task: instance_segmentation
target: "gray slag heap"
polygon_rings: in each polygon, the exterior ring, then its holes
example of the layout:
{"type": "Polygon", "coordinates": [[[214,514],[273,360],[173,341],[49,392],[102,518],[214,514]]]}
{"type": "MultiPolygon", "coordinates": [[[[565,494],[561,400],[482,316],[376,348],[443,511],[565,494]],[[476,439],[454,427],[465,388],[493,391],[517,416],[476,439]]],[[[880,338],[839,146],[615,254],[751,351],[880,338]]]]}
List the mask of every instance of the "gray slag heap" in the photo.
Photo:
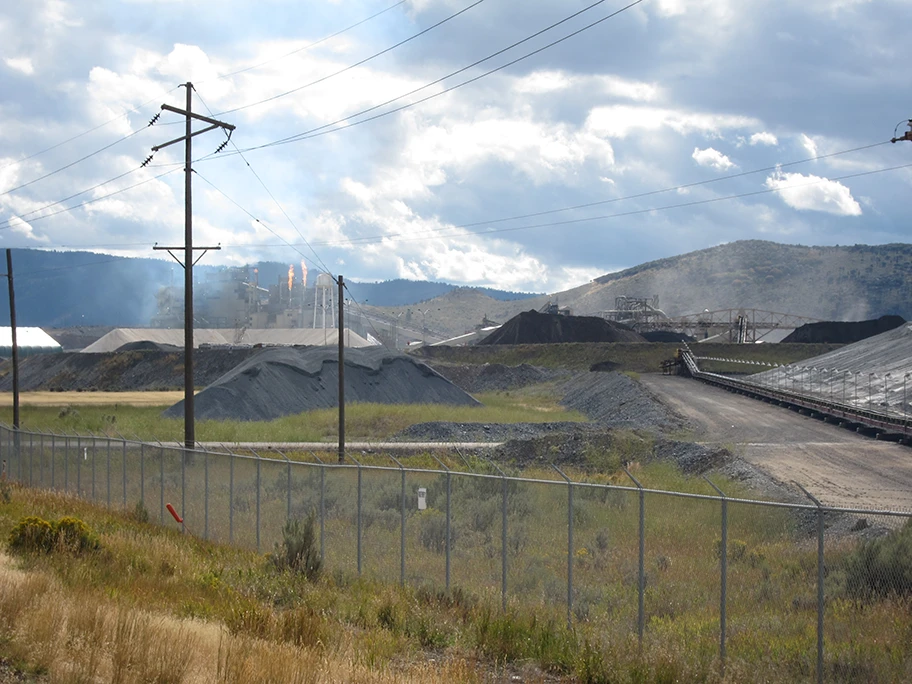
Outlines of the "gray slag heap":
{"type": "MultiPolygon", "coordinates": [[[[336,407],[338,403],[338,362],[336,350],[322,347],[266,349],[243,362],[198,394],[195,399],[195,416],[200,419],[253,421],[274,419],[315,409],[336,407]]],[[[345,403],[426,404],[477,405],[477,401],[426,365],[410,357],[380,348],[345,349],[345,403]]],[[[183,417],[183,400],[165,411],[165,417],[183,417]]]]}

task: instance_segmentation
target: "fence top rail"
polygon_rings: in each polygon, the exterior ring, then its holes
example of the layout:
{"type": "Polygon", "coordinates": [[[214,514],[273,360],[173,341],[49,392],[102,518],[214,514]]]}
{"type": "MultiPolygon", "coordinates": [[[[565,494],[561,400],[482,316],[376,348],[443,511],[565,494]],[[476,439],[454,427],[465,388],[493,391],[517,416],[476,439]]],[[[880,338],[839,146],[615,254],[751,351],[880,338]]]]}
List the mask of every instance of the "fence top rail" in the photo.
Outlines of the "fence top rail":
{"type": "MultiPolygon", "coordinates": [[[[912,511],[906,511],[872,508],[856,508],[826,505],[818,503],[803,503],[732,497],[725,495],[711,482],[717,493],[711,494],[654,489],[642,486],[631,486],[573,480],[552,464],[553,468],[565,479],[559,480],[506,475],[493,461],[487,460],[490,465],[500,472],[496,474],[448,469],[440,460],[435,458],[445,469],[408,467],[395,458],[396,466],[371,465],[356,463],[329,463],[325,462],[293,461],[279,451],[284,460],[267,456],[233,453],[225,446],[226,452],[189,450],[179,445],[133,441],[128,439],[96,435],[89,437],[75,433],[74,437],[88,440],[142,444],[170,451],[198,453],[254,461],[267,461],[282,465],[292,465],[326,469],[349,470],[359,469],[384,472],[409,473],[424,475],[448,475],[530,484],[572,486],[718,502],[726,501],[730,504],[751,505],[798,510],[808,510],[832,513],[896,517],[912,519],[912,511]]],[[[51,436],[51,433],[34,432],[21,428],[17,431],[26,434],[51,436]]],[[[14,428],[0,421],[0,428],[12,432],[17,432],[14,428]]],[[[803,492],[807,493],[801,485],[796,483],[803,492]]]]}

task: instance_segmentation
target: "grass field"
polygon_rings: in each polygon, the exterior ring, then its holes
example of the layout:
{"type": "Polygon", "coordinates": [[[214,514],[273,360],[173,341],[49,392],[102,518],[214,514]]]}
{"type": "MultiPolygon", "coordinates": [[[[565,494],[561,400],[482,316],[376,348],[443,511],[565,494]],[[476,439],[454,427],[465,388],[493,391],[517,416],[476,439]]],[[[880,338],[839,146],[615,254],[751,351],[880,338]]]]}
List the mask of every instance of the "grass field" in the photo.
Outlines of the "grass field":
{"type": "MultiPolygon", "coordinates": [[[[637,648],[637,492],[575,488],[572,629],[566,628],[567,572],[567,487],[560,483],[510,483],[507,489],[507,612],[500,613],[501,545],[501,481],[457,477],[453,483],[452,589],[446,592],[441,530],[446,485],[443,474],[407,475],[405,586],[400,588],[400,473],[368,471],[364,474],[362,578],[356,573],[355,469],[326,472],[325,571],[317,582],[273,569],[262,556],[141,523],[132,511],[139,492],[131,488],[122,510],[109,511],[67,495],[14,487],[0,507],[0,536],[5,538],[16,521],[29,514],[52,520],[75,514],[98,532],[102,551],[79,557],[55,554],[0,559],[0,653],[27,669],[50,673],[53,681],[90,681],[87,671],[104,681],[151,681],[156,670],[171,673],[158,681],[500,681],[526,669],[536,670],[582,682],[718,681],[720,503],[646,494],[645,634],[642,652],[637,648]],[[417,512],[412,498],[418,485],[427,488],[428,510],[417,512]],[[137,642],[175,644],[173,649],[129,650],[137,642]],[[126,667],[122,680],[111,676],[118,667],[126,667]]],[[[729,506],[728,647],[727,681],[807,681],[814,676],[816,569],[813,530],[787,511],[743,504],[729,506]]],[[[912,669],[909,601],[899,595],[872,596],[851,592],[848,580],[857,543],[828,538],[826,590],[826,681],[907,681],[912,669]]],[[[285,493],[291,485],[293,515],[302,516],[317,504],[320,478],[315,470],[288,480],[284,463],[264,465],[260,473],[249,460],[235,464],[234,542],[250,548],[256,519],[262,519],[264,550],[273,548],[287,514],[285,493]]],[[[683,476],[668,463],[633,464],[634,474],[648,487],[709,493],[707,483],[683,476]]],[[[209,518],[209,535],[227,538],[223,463],[208,464],[213,500],[209,518]]],[[[188,470],[188,521],[195,535],[201,534],[203,465],[198,457],[188,470]]],[[[147,505],[157,519],[157,461],[149,454],[147,505]]],[[[166,468],[167,501],[176,501],[180,461],[171,459],[166,468]]],[[[96,500],[102,503],[113,480],[102,475],[91,481],[96,500]]],[[[731,497],[748,493],[739,483],[713,478],[731,497]]],[[[594,481],[623,483],[623,473],[589,475],[594,481]]],[[[120,472],[114,472],[115,508],[120,508],[120,472]]],[[[549,480],[557,474],[533,469],[524,475],[549,480]]],[[[111,458],[102,451],[87,458],[111,458]]]]}
{"type": "MultiPolygon", "coordinates": [[[[164,407],[169,406],[183,399],[183,391],[106,392],[58,392],[36,391],[20,393],[20,406],[37,407],[98,406],[145,406],[164,407]]],[[[12,407],[13,401],[13,396],[11,392],[0,392],[0,407],[12,407]]]]}
{"type": "MultiPolygon", "coordinates": [[[[350,404],[346,406],[346,437],[353,441],[381,441],[416,423],[434,421],[501,423],[566,421],[581,422],[587,420],[582,414],[564,409],[557,403],[556,393],[534,388],[527,391],[477,394],[481,407],[458,407],[443,405],[350,404]]],[[[145,393],[124,393],[123,401],[120,393],[40,393],[41,399],[31,403],[24,394],[20,422],[27,428],[72,433],[135,436],[145,440],[182,441],[183,420],[166,418],[161,415],[168,404],[152,405],[139,402],[145,393]],[[103,395],[107,400],[106,405],[95,401],[103,395]]],[[[196,421],[196,438],[204,442],[310,442],[331,441],[337,438],[338,414],[335,409],[324,409],[281,418],[273,421],[248,422],[236,421],[196,421]]],[[[0,421],[12,423],[11,402],[0,408],[0,421]]],[[[172,393],[147,393],[158,396],[172,393]]]]}

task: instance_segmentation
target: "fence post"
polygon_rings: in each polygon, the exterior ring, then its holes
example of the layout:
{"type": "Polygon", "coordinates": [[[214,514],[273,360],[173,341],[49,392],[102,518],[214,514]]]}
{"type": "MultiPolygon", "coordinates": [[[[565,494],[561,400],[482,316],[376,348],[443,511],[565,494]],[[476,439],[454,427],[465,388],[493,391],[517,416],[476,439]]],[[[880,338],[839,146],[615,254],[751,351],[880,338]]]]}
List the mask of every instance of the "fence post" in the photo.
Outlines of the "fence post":
{"type": "Polygon", "coordinates": [[[815,505],[817,510],[818,556],[817,561],[818,569],[817,584],[817,679],[818,683],[823,683],[824,651],[824,576],[825,572],[824,561],[824,510],[822,504],[800,484],[795,483],[802,491],[815,505]]]}
{"type": "Polygon", "coordinates": [[[204,451],[204,539],[208,541],[209,537],[209,456],[210,452],[202,443],[199,443],[200,448],[204,451]]]}
{"type": "Polygon", "coordinates": [[[320,550],[321,564],[325,563],[325,473],[326,467],[324,463],[314,452],[310,452],[311,454],[319,464],[320,476],[320,550]]]}
{"type": "Polygon", "coordinates": [[[257,553],[261,553],[261,457],[257,452],[253,451],[253,453],[256,458],[256,545],[257,553]]]}
{"type": "Polygon", "coordinates": [[[502,561],[501,576],[502,612],[506,612],[507,602],[507,507],[508,497],[506,473],[492,460],[486,459],[501,475],[502,487],[502,512],[502,561]]]}
{"type": "Polygon", "coordinates": [[[292,512],[291,493],[292,489],[291,485],[292,481],[292,477],[291,462],[285,454],[277,449],[276,452],[280,454],[286,462],[287,474],[286,503],[286,519],[290,521],[292,512]]]}
{"type": "Polygon", "coordinates": [[[642,485],[639,482],[629,471],[625,465],[624,471],[637,487],[639,495],[639,559],[638,582],[638,637],[641,649],[644,635],[645,617],[645,502],[645,496],[642,485]]]}
{"type": "Polygon", "coordinates": [[[65,441],[64,448],[64,467],[65,473],[64,492],[68,491],[69,471],[69,435],[64,431],[63,433],[65,441]]]}
{"type": "Polygon", "coordinates": [[[229,544],[233,544],[234,540],[234,471],[235,455],[233,451],[223,444],[222,447],[229,453],[229,544]]]}
{"type": "Polygon", "coordinates": [[[123,506],[125,510],[127,506],[127,439],[121,435],[122,443],[122,474],[123,496],[123,506]]]}
{"type": "Polygon", "coordinates": [[[44,487],[44,482],[43,478],[44,476],[44,434],[39,432],[39,486],[44,487]]]}
{"type": "Polygon", "coordinates": [[[163,526],[164,522],[164,457],[165,459],[164,451],[164,447],[160,441],[158,442],[160,449],[160,522],[163,526]]]}
{"type": "Polygon", "coordinates": [[[144,492],[144,485],[145,481],[144,472],[144,442],[140,441],[140,501],[145,509],[144,492]]]}
{"type": "Polygon", "coordinates": [[[187,516],[186,505],[186,466],[188,458],[190,458],[190,453],[186,448],[186,444],[184,444],[180,451],[181,459],[181,516],[184,522],[181,523],[182,533],[186,533],[186,528],[185,521],[187,516]]]}
{"type": "Polygon", "coordinates": [[[107,508],[111,509],[111,438],[106,435],[106,463],[107,467],[106,482],[106,494],[107,508]]]}
{"type": "Polygon", "coordinates": [[[33,462],[34,458],[33,441],[33,433],[29,430],[29,486],[31,487],[33,484],[33,462]]]}
{"type": "Polygon", "coordinates": [[[97,443],[97,439],[92,431],[89,429],[89,433],[92,439],[93,461],[91,466],[92,478],[92,484],[91,491],[93,504],[96,500],[96,479],[97,443]]]}
{"type": "Polygon", "coordinates": [[[557,471],[566,482],[568,486],[568,538],[567,561],[567,623],[568,629],[572,629],[573,589],[573,560],[574,538],[574,513],[573,508],[574,504],[573,497],[574,494],[572,481],[567,476],[557,465],[551,463],[552,468],[557,471]]]}
{"type": "Polygon", "coordinates": [[[405,541],[406,537],[405,533],[406,529],[406,473],[403,464],[391,454],[387,455],[396,463],[400,470],[401,478],[400,515],[400,586],[404,586],[405,582],[405,558],[406,546],[405,541]]]}
{"type": "Polygon", "coordinates": [[[52,430],[51,434],[51,488],[54,489],[56,485],[55,480],[55,470],[56,448],[56,435],[52,430]]]}
{"type": "Polygon", "coordinates": [[[349,458],[356,463],[357,469],[357,560],[357,572],[360,577],[362,571],[362,465],[351,456],[349,458]]]}
{"type": "Polygon", "coordinates": [[[726,647],[727,603],[727,546],[728,532],[727,499],[723,491],[704,475],[703,479],[721,496],[721,530],[720,571],[721,575],[720,582],[720,675],[724,681],[727,652],[726,647]]]}
{"type": "Polygon", "coordinates": [[[446,470],[446,522],[445,545],[445,587],[448,592],[450,588],[451,578],[451,472],[449,467],[441,460],[437,457],[431,454],[432,458],[446,470]]]}
{"type": "Polygon", "coordinates": [[[76,456],[77,470],[77,494],[79,498],[82,498],[81,480],[81,468],[82,462],[78,458],[81,454],[85,458],[87,454],[87,450],[82,452],[83,448],[81,444],[81,435],[76,432],[77,442],[77,452],[76,456]]]}

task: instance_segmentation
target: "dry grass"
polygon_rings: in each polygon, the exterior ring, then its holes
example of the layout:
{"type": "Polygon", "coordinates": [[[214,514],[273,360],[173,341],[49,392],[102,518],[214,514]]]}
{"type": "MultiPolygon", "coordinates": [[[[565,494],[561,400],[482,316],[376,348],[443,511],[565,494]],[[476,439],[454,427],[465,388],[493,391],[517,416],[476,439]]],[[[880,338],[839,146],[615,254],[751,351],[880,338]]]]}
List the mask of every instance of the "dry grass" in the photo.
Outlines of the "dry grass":
{"type": "MultiPolygon", "coordinates": [[[[43,406],[54,407],[77,406],[112,406],[116,405],[131,406],[166,406],[171,405],[183,399],[183,392],[179,391],[98,392],[61,392],[36,391],[20,393],[20,406],[43,406]]],[[[11,392],[0,392],[0,407],[11,407],[13,403],[13,396],[11,392]]]]}
{"type": "Polygon", "coordinates": [[[344,637],[329,650],[322,645],[300,646],[276,640],[231,634],[223,624],[174,617],[123,605],[85,589],[68,588],[48,571],[18,569],[7,555],[0,553],[0,638],[5,656],[35,672],[48,674],[51,680],[62,684],[92,682],[136,683],[223,682],[231,683],[406,682],[448,683],[482,681],[481,671],[465,659],[404,663],[379,667],[368,666],[360,656],[355,633],[344,637]]]}

